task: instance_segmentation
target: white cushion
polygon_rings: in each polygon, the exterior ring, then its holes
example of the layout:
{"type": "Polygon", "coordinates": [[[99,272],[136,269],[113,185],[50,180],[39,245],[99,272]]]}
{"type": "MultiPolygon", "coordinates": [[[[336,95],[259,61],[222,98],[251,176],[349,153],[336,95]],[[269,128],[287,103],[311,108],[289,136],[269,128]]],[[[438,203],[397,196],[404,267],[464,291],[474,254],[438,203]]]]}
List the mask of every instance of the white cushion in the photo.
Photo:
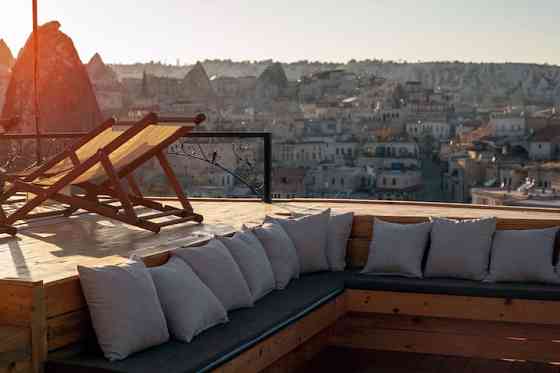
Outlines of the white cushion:
{"type": "Polygon", "coordinates": [[[158,298],[155,286],[148,270],[142,262],[131,261],[124,264],[116,266],[92,267],[78,266],[82,289],[87,302],[93,326],[100,346],[106,358],[112,361],[124,359],[131,354],[166,342],[170,338],[164,314],[158,298]]]}
{"type": "Polygon", "coordinates": [[[239,267],[226,247],[218,239],[213,239],[205,245],[198,247],[187,247],[174,250],[173,254],[186,261],[197,275],[210,289],[228,311],[253,305],[252,295],[239,267]]]}
{"type": "MultiPolygon", "coordinates": [[[[346,267],[346,260],[348,240],[351,234],[353,222],[354,213],[352,212],[338,213],[331,209],[331,212],[328,226],[327,245],[326,252],[329,268],[333,271],[343,271],[346,267]]],[[[309,215],[309,214],[292,213],[292,217],[299,217],[309,215]]]]}
{"type": "Polygon", "coordinates": [[[431,227],[431,222],[416,224],[399,224],[387,222],[376,218],[373,227],[373,238],[370,244],[367,263],[362,273],[381,275],[397,275],[409,277],[422,278],[422,262],[424,254],[429,238],[431,227]]]}
{"type": "Polygon", "coordinates": [[[292,241],[280,224],[274,223],[265,223],[261,226],[256,227],[251,230],[259,240],[265,249],[268,258],[271,264],[275,279],[276,289],[284,289],[291,280],[299,277],[300,269],[298,254],[296,249],[292,241]]]}
{"type": "Polygon", "coordinates": [[[247,230],[240,232],[236,232],[232,238],[224,237],[219,239],[229,250],[240,269],[248,285],[252,295],[253,303],[267,294],[275,288],[275,283],[274,274],[271,265],[264,248],[258,239],[252,232],[247,230]]]}
{"type": "Polygon", "coordinates": [[[454,220],[439,218],[432,218],[433,224],[431,234],[431,240],[424,277],[445,277],[475,280],[483,280],[488,272],[490,253],[492,242],[492,238],[496,228],[496,218],[490,218],[463,220],[454,220]]]}
{"type": "Polygon", "coordinates": [[[288,234],[296,248],[299,259],[301,273],[308,273],[322,271],[330,269],[327,257],[327,240],[330,215],[330,208],[318,214],[304,216],[299,218],[285,219],[277,219],[266,216],[265,221],[276,221],[281,225],[288,234]]]}
{"type": "Polygon", "coordinates": [[[151,274],[172,336],[178,340],[190,343],[194,336],[211,327],[228,321],[227,312],[221,303],[212,292],[198,277],[186,262],[173,255],[165,265],[149,268],[151,274]]]}
{"type": "Polygon", "coordinates": [[[551,228],[547,229],[525,230],[502,230],[496,231],[493,242],[490,266],[490,272],[486,281],[495,282],[532,282],[556,284],[560,283],[560,279],[555,270],[553,263],[554,242],[559,228],[551,228]]]}
{"type": "Polygon", "coordinates": [[[333,271],[343,271],[346,267],[346,255],[348,242],[352,229],[354,213],[352,212],[336,214],[331,211],[328,229],[327,248],[327,256],[330,268],[333,271]]]}

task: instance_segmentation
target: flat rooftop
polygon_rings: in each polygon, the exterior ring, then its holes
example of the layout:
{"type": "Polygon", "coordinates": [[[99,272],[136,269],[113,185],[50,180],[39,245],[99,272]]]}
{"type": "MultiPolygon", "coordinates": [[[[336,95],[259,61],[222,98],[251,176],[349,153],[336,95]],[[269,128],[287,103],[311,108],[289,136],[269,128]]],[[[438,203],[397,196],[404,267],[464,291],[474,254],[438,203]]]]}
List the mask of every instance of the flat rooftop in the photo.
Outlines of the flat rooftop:
{"type": "MultiPolygon", "coordinates": [[[[560,225],[560,209],[492,208],[485,206],[474,206],[427,203],[372,201],[284,200],[269,205],[256,200],[192,200],[194,210],[205,217],[204,224],[187,223],[165,228],[157,234],[134,227],[94,214],[78,213],[70,217],[61,217],[37,219],[20,225],[17,237],[0,236],[0,278],[16,278],[35,281],[42,280],[48,283],[76,275],[76,265],[110,264],[121,263],[132,255],[144,256],[191,244],[216,234],[225,234],[238,229],[244,224],[259,224],[267,214],[288,214],[292,212],[310,212],[330,208],[340,211],[353,211],[359,215],[373,215],[381,217],[402,216],[442,216],[458,218],[473,218],[487,216],[496,216],[503,219],[527,219],[555,221],[560,225]]],[[[175,201],[171,200],[163,203],[175,205],[175,201]]]]}

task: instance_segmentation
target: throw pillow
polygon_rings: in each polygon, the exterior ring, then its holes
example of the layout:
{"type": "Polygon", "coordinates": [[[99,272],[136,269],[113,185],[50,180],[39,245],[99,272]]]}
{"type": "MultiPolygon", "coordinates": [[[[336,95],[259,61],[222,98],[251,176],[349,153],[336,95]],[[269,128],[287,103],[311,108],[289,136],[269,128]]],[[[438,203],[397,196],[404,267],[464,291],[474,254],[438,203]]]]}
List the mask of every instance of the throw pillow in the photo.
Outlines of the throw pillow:
{"type": "Polygon", "coordinates": [[[228,311],[253,305],[252,295],[239,267],[226,247],[218,239],[213,239],[205,245],[198,247],[187,247],[174,250],[173,254],[186,261],[197,275],[210,289],[228,311]]]}
{"type": "Polygon", "coordinates": [[[92,267],[78,266],[81,285],[87,303],[98,342],[105,357],[111,361],[122,360],[131,354],[166,342],[170,338],[165,317],[159,301],[155,286],[148,270],[142,262],[131,261],[124,264],[99,267],[92,267]]]}
{"type": "Polygon", "coordinates": [[[149,268],[163,309],[171,335],[176,339],[185,342],[189,342],[201,332],[218,324],[227,322],[228,318],[225,308],[208,287],[203,283],[189,266],[182,260],[177,257],[172,256],[166,264],[160,266],[149,268]]]}

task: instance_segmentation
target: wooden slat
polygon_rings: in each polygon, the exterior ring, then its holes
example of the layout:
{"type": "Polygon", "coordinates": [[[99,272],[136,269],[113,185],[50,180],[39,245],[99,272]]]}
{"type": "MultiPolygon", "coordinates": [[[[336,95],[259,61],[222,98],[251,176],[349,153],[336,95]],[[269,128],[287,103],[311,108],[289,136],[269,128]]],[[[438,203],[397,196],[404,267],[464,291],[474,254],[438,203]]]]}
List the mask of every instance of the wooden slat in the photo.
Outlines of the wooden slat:
{"type": "Polygon", "coordinates": [[[93,335],[93,331],[90,316],[87,309],[83,309],[78,311],[69,313],[52,318],[48,320],[48,331],[47,335],[48,341],[48,349],[51,351],[79,342],[86,340],[93,335]]]}
{"type": "Polygon", "coordinates": [[[325,329],[314,336],[303,344],[299,346],[260,372],[261,373],[290,373],[307,372],[306,367],[313,358],[321,353],[328,345],[330,338],[333,334],[333,328],[332,326],[325,329]]]}
{"type": "Polygon", "coordinates": [[[47,318],[48,318],[85,308],[86,304],[78,277],[77,276],[58,282],[50,283],[45,286],[46,303],[47,311],[47,318]]]}
{"type": "Polygon", "coordinates": [[[315,335],[333,324],[338,318],[338,313],[341,308],[340,304],[336,304],[344,298],[337,298],[321,307],[315,311],[263,341],[240,355],[233,360],[216,369],[214,372],[225,373],[254,373],[259,372],[268,367],[279,359],[307,341],[315,335]]]}
{"type": "Polygon", "coordinates": [[[560,302],[550,301],[525,300],[517,299],[510,300],[495,298],[437,295],[433,294],[403,293],[377,291],[347,290],[347,304],[349,312],[399,314],[474,320],[513,322],[529,323],[551,325],[560,325],[560,302]]]}
{"type": "Polygon", "coordinates": [[[24,281],[12,280],[0,280],[0,325],[23,326],[30,326],[31,322],[31,315],[33,307],[33,283],[24,281]]]}
{"type": "Polygon", "coordinates": [[[336,332],[341,332],[347,328],[354,329],[360,327],[368,329],[381,329],[408,330],[466,335],[489,336],[500,338],[539,340],[551,342],[560,340],[560,325],[550,325],[472,320],[403,315],[395,314],[361,313],[350,312],[337,324],[336,332]]]}
{"type": "Polygon", "coordinates": [[[331,339],[331,345],[354,348],[364,348],[378,350],[403,351],[455,356],[478,357],[493,359],[514,359],[549,362],[555,362],[560,361],[560,349],[559,343],[540,340],[520,340],[478,335],[467,335],[409,330],[387,329],[382,328],[370,329],[354,325],[354,327],[346,327],[338,329],[336,334],[331,339]]]}
{"type": "Polygon", "coordinates": [[[0,373],[29,373],[32,369],[30,361],[15,361],[9,360],[7,361],[0,361],[0,373]]]}
{"type": "Polygon", "coordinates": [[[5,360],[5,353],[16,351],[21,351],[24,356],[25,354],[29,360],[31,357],[31,349],[29,348],[31,345],[31,329],[26,327],[8,326],[0,326],[0,356],[2,356],[2,360],[5,360]]]}
{"type": "Polygon", "coordinates": [[[156,219],[169,216],[172,215],[180,216],[184,214],[185,210],[178,209],[174,209],[174,210],[165,211],[165,212],[156,213],[140,216],[140,218],[148,220],[151,219],[156,219]]]}
{"type": "Polygon", "coordinates": [[[0,326],[0,373],[2,365],[8,366],[11,365],[16,365],[20,362],[25,362],[30,363],[31,359],[31,332],[29,327],[18,327],[0,326]]]}
{"type": "Polygon", "coordinates": [[[346,257],[347,265],[351,268],[359,268],[364,267],[367,262],[368,257],[369,253],[370,240],[361,238],[353,238],[348,240],[347,249],[347,259],[346,257]]]}
{"type": "Polygon", "coordinates": [[[46,360],[48,347],[47,346],[47,326],[46,303],[45,293],[43,284],[42,282],[33,287],[33,306],[31,316],[31,336],[32,340],[31,347],[32,351],[31,356],[32,366],[33,372],[38,373],[43,372],[43,365],[46,360]]]}

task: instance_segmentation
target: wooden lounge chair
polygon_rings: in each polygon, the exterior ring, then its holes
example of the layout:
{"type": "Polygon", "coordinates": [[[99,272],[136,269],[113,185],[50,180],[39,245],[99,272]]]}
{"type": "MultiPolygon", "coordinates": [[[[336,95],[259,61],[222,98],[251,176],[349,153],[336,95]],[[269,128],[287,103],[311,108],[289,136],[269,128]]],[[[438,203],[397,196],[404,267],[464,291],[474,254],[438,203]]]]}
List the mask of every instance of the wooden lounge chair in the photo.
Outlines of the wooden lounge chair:
{"type": "Polygon", "coordinates": [[[189,221],[202,222],[203,217],[194,212],[164,152],[166,148],[181,137],[188,135],[194,127],[207,119],[202,113],[192,118],[160,118],[152,112],[138,122],[120,122],[110,119],[71,146],[42,165],[24,173],[11,175],[7,186],[0,197],[0,233],[16,234],[15,221],[53,214],[53,212],[31,214],[33,210],[49,199],[69,207],[54,213],[69,215],[81,209],[158,233],[162,227],[189,221]],[[133,172],[154,157],[158,160],[170,184],[177,196],[182,208],[167,206],[144,197],[134,179],[133,172]],[[34,196],[8,215],[2,206],[9,198],[19,192],[26,192],[34,196]],[[138,216],[134,206],[141,206],[158,212],[147,215],[138,216]],[[84,194],[68,193],[77,186],[84,194]],[[154,221],[169,216],[177,217],[158,222],[154,221]],[[101,196],[109,196],[112,200],[102,201],[101,196]]]}

